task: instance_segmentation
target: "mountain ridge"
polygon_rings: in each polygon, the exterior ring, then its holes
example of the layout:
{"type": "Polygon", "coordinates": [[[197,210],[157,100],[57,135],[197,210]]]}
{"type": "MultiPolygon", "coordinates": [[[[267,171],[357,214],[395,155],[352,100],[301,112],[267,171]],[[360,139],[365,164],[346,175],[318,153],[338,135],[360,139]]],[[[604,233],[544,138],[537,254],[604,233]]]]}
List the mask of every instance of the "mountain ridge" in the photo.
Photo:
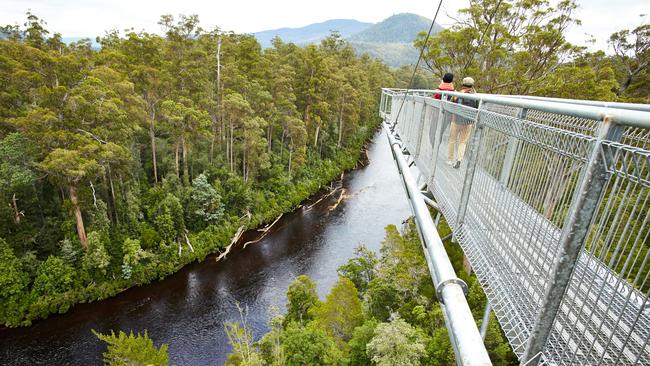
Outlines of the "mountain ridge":
{"type": "MultiPolygon", "coordinates": [[[[351,44],[357,53],[381,59],[390,66],[395,67],[413,63],[418,56],[418,52],[413,43],[419,32],[426,32],[430,26],[431,20],[425,17],[411,13],[397,13],[377,23],[366,23],[351,19],[334,19],[297,28],[281,28],[252,33],[264,48],[271,47],[271,41],[273,37],[278,36],[285,42],[291,42],[300,45],[316,43],[330,35],[332,31],[336,31],[351,44]]],[[[434,34],[444,29],[441,25],[435,24],[432,34],[434,34]]]]}
{"type": "Polygon", "coordinates": [[[252,33],[264,48],[271,47],[271,40],[278,35],[284,42],[289,42],[301,44],[317,42],[326,37],[334,30],[339,32],[342,37],[346,38],[363,30],[373,25],[373,23],[362,22],[352,19],[332,19],[322,22],[314,23],[301,27],[296,28],[286,27],[256,32],[252,33]]]}

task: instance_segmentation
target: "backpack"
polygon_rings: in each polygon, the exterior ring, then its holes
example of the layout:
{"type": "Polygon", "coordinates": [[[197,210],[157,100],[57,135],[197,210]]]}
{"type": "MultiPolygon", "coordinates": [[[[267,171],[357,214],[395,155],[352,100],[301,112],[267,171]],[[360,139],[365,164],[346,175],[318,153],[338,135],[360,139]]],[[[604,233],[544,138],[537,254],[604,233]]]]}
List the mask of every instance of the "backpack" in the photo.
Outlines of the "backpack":
{"type": "Polygon", "coordinates": [[[459,97],[459,104],[470,107],[475,109],[479,108],[478,107],[479,102],[477,100],[467,99],[461,97],[460,99],[459,97]]]}

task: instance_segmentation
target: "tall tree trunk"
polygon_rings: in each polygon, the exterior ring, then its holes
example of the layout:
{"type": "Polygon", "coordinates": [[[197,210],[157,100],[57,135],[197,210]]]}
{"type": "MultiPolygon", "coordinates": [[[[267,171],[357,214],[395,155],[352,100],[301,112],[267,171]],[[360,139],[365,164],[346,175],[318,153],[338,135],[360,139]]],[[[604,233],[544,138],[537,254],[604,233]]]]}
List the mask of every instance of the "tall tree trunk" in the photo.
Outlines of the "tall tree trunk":
{"type": "Polygon", "coordinates": [[[281,143],[280,147],[281,149],[280,153],[280,157],[282,157],[283,153],[285,137],[286,134],[286,130],[283,128],[281,136],[281,143]]]}
{"type": "Polygon", "coordinates": [[[16,194],[14,193],[12,197],[12,206],[14,210],[14,221],[16,225],[20,224],[21,220],[21,216],[23,216],[23,212],[19,211],[17,204],[16,194]]]}
{"type": "Polygon", "coordinates": [[[154,182],[156,183],[158,182],[157,161],[156,155],[157,151],[156,147],[154,123],[155,119],[155,108],[153,107],[150,115],[150,119],[149,132],[151,144],[152,154],[152,159],[154,178],[154,182]]]}
{"type": "Polygon", "coordinates": [[[212,133],[213,135],[211,140],[209,156],[209,163],[213,165],[214,152],[214,148],[217,138],[217,132],[218,124],[217,117],[213,115],[212,122],[212,133]]]}
{"type": "Polygon", "coordinates": [[[619,94],[623,94],[627,88],[631,85],[632,81],[633,81],[634,75],[630,73],[629,72],[624,82],[621,86],[619,90],[619,94]]]}
{"type": "Polygon", "coordinates": [[[242,175],[244,179],[244,181],[247,181],[248,179],[247,168],[246,163],[247,163],[246,159],[247,157],[246,150],[244,150],[242,154],[242,175]]]}
{"type": "Polygon", "coordinates": [[[175,144],[175,171],[178,178],[180,179],[180,167],[179,158],[180,160],[179,153],[180,145],[178,139],[175,144]]]}
{"type": "Polygon", "coordinates": [[[112,203],[113,204],[115,219],[116,224],[119,224],[119,219],[117,211],[116,201],[115,192],[111,171],[109,166],[108,171],[108,176],[110,187],[112,203]]]}
{"type": "Polygon", "coordinates": [[[213,164],[214,150],[214,146],[216,142],[217,138],[217,130],[219,123],[219,114],[221,113],[221,109],[219,108],[220,102],[220,96],[221,74],[221,38],[219,35],[217,42],[217,54],[216,52],[217,67],[216,74],[217,72],[216,91],[216,99],[217,111],[212,121],[213,125],[212,132],[213,130],[213,135],[210,148],[210,163],[213,164]]]}
{"type": "Polygon", "coordinates": [[[291,179],[292,173],[292,147],[290,146],[288,150],[289,152],[288,169],[289,178],[291,179]]]}
{"type": "Polygon", "coordinates": [[[319,147],[318,146],[318,142],[320,127],[321,126],[317,124],[315,132],[314,145],[315,148],[319,147]]]}
{"type": "Polygon", "coordinates": [[[77,189],[74,185],[70,185],[69,188],[70,199],[73,207],[73,211],[75,216],[77,230],[80,242],[83,249],[87,250],[88,246],[86,233],[82,215],[78,202],[77,189]]]}
{"type": "Polygon", "coordinates": [[[224,122],[222,122],[222,128],[224,137],[223,138],[223,142],[225,142],[225,154],[224,163],[228,165],[229,169],[230,159],[230,146],[229,131],[226,127],[224,122]]]}
{"type": "Polygon", "coordinates": [[[183,163],[183,180],[186,185],[189,185],[190,178],[189,173],[188,154],[189,156],[185,138],[184,136],[181,136],[182,153],[183,163]]]}
{"type": "Polygon", "coordinates": [[[340,109],[339,114],[339,134],[338,138],[337,147],[340,148],[341,146],[343,133],[344,123],[343,115],[344,109],[345,97],[342,97],[340,109]]]}
{"type": "Polygon", "coordinates": [[[106,171],[103,175],[103,180],[104,186],[106,189],[106,198],[108,210],[108,215],[112,223],[116,223],[115,219],[117,215],[116,210],[113,203],[115,198],[111,199],[111,182],[110,184],[108,178],[108,174],[106,171]]]}
{"type": "Polygon", "coordinates": [[[267,132],[268,148],[268,153],[271,154],[272,152],[272,135],[273,131],[271,123],[270,122],[267,128],[267,132]]]}
{"type": "Polygon", "coordinates": [[[311,96],[308,96],[307,103],[305,107],[304,113],[303,116],[303,121],[305,122],[305,126],[308,130],[309,129],[310,121],[311,103],[311,96]]]}
{"type": "Polygon", "coordinates": [[[230,123],[230,171],[234,173],[235,168],[234,163],[234,125],[232,121],[230,123]]]}

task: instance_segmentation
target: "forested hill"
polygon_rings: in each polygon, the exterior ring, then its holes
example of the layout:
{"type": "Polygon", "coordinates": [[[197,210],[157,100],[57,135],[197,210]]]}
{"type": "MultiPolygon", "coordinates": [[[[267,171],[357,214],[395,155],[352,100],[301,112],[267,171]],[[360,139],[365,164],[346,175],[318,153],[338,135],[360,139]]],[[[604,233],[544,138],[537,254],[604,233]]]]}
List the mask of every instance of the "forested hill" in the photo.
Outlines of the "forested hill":
{"type": "Polygon", "coordinates": [[[346,38],[352,35],[360,32],[374,25],[373,24],[350,19],[334,19],[323,22],[311,24],[300,28],[283,28],[253,33],[262,47],[267,48],[272,46],[271,41],[276,36],[280,38],[285,42],[290,42],[302,45],[310,43],[317,43],[330,35],[331,31],[336,30],[342,37],[346,38]]]}
{"type": "MultiPolygon", "coordinates": [[[[350,37],[349,40],[355,49],[359,54],[367,54],[371,56],[382,60],[391,66],[396,67],[414,63],[418,56],[418,51],[413,45],[418,33],[427,31],[431,24],[431,20],[415,14],[405,13],[401,13],[390,17],[350,37]]],[[[431,34],[434,34],[444,29],[436,23],[431,34]]]]}
{"type": "MultiPolygon", "coordinates": [[[[415,14],[407,13],[401,13],[390,17],[379,23],[373,25],[349,37],[349,41],[354,42],[394,43],[404,43],[412,45],[416,38],[418,33],[427,31],[431,24],[431,20],[415,14]]],[[[432,33],[434,34],[444,29],[442,26],[435,24],[432,33]]]]}
{"type": "Polygon", "coordinates": [[[0,325],[26,325],[49,314],[66,312],[73,304],[106,298],[135,285],[149,283],[227,246],[236,232],[268,222],[292,208],[356,163],[361,147],[380,122],[376,114],[380,87],[395,84],[389,69],[377,60],[356,57],[350,45],[335,35],[306,48],[280,42],[264,51],[253,36],[200,29],[198,16],[160,17],[164,36],[144,32],[110,33],[100,39],[101,49],[95,51],[87,41],[66,45],[59,34],[47,32],[41,19],[30,13],[24,27],[11,24],[0,29],[7,37],[0,41],[0,243],[0,325]]]}
{"type": "MultiPolygon", "coordinates": [[[[397,67],[413,63],[418,56],[417,50],[413,45],[418,33],[427,31],[431,23],[430,19],[412,13],[400,13],[392,16],[376,24],[364,23],[353,20],[332,20],[299,28],[285,28],[254,33],[260,43],[265,47],[270,47],[272,38],[278,35],[283,41],[301,44],[316,43],[330,34],[331,31],[337,31],[350,42],[359,55],[367,53],[371,56],[382,60],[390,66],[397,67]]],[[[432,33],[437,33],[443,29],[440,25],[436,24],[432,33]]]]}

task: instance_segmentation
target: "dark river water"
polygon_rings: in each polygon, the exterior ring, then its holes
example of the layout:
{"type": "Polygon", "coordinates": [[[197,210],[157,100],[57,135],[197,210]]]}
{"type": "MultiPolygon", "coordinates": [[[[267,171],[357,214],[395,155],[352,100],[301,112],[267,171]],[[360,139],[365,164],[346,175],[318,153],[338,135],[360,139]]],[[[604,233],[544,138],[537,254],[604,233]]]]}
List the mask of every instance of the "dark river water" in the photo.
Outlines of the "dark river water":
{"type": "Polygon", "coordinates": [[[384,227],[389,224],[399,225],[410,213],[384,132],[376,135],[369,147],[369,164],[347,174],[342,182],[348,196],[333,210],[329,210],[339,199],[339,191],[309,209],[304,207],[284,217],[264,239],[243,249],[233,249],[226,259],[217,263],[212,255],[203,262],[191,264],[172,276],[147,286],[131,289],[104,301],[75,306],[68,313],[37,322],[29,328],[0,329],[0,365],[100,365],[105,345],[91,333],[91,329],[103,332],[123,330],[141,332],[146,329],[156,345],[169,344],[170,363],[174,365],[222,365],[230,350],[224,329],[224,322],[240,319],[237,302],[246,314],[247,322],[258,339],[267,329],[269,309],[274,304],[284,313],[287,287],[297,275],[307,274],[317,282],[319,295],[323,298],[337,279],[336,269],[354,255],[354,248],[361,243],[377,252],[384,235],[384,227]]]}

